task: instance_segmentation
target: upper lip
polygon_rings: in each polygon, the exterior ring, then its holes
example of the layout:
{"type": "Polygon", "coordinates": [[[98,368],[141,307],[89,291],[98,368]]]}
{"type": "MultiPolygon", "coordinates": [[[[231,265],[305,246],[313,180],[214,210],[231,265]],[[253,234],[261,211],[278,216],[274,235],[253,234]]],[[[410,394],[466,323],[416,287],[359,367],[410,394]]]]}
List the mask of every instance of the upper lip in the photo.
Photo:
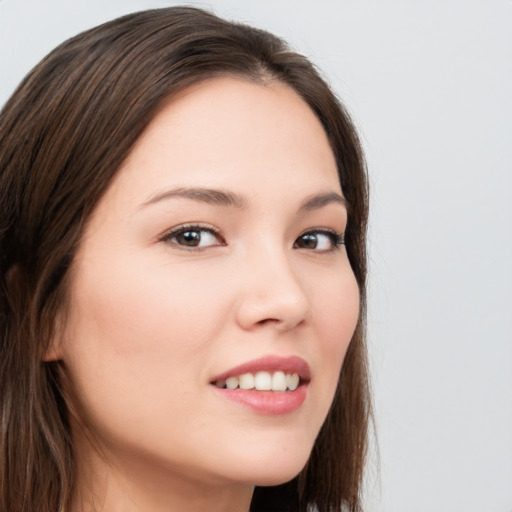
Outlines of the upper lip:
{"type": "Polygon", "coordinates": [[[297,356],[282,357],[284,356],[269,355],[250,361],[246,362],[228,370],[214,377],[211,382],[221,381],[233,376],[237,376],[249,373],[255,373],[261,371],[268,371],[270,372],[281,371],[288,374],[297,373],[302,381],[309,381],[311,377],[310,367],[305,360],[297,356]]]}

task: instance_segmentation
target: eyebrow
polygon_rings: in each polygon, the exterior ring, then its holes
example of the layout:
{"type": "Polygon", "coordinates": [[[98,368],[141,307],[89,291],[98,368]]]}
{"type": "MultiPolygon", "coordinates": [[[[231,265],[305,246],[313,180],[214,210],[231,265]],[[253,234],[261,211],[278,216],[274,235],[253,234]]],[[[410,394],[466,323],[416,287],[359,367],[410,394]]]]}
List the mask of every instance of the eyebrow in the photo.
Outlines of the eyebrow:
{"type": "Polygon", "coordinates": [[[210,204],[235,207],[240,209],[245,207],[247,205],[247,201],[245,197],[233,192],[219,189],[201,188],[176,188],[156,195],[150,198],[150,199],[141,205],[144,206],[156,203],[167,199],[176,197],[189,199],[210,204]]]}
{"type": "Polygon", "coordinates": [[[333,203],[343,205],[348,211],[349,207],[349,203],[343,196],[336,192],[326,192],[324,193],[316,194],[306,198],[302,204],[299,209],[300,212],[307,212],[322,208],[327,205],[333,203]]]}
{"type": "MultiPolygon", "coordinates": [[[[248,203],[247,197],[227,190],[191,187],[189,188],[181,187],[156,194],[140,206],[143,207],[165,200],[172,198],[184,198],[209,204],[231,207],[242,209],[246,207],[248,203]]],[[[299,208],[299,212],[308,212],[319,209],[331,203],[339,204],[348,209],[350,204],[343,196],[336,192],[328,191],[307,197],[302,203],[299,208]]]]}

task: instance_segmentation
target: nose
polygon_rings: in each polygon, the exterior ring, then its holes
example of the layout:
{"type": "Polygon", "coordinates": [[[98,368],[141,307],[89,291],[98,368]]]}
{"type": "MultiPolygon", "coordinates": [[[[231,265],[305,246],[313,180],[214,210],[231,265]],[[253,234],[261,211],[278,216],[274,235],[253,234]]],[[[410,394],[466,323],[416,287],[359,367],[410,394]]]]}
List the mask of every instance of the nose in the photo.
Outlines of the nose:
{"type": "Polygon", "coordinates": [[[239,283],[240,294],[236,312],[238,324],[245,330],[252,330],[265,325],[271,326],[280,331],[288,331],[300,325],[306,320],[310,305],[299,279],[293,270],[288,259],[284,254],[267,254],[253,261],[249,268],[245,267],[239,283]]]}

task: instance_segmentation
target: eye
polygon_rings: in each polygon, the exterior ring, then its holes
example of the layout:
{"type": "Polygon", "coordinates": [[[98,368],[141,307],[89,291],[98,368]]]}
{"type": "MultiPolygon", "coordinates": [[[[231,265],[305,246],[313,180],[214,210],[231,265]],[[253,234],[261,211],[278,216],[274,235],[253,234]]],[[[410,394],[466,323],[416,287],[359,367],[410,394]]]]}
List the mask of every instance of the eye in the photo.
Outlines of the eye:
{"type": "Polygon", "coordinates": [[[339,246],[344,244],[344,235],[330,230],[310,230],[300,235],[294,243],[294,248],[308,249],[323,252],[327,252],[337,250],[339,246]]]}
{"type": "Polygon", "coordinates": [[[218,231],[211,227],[195,225],[187,225],[185,226],[180,226],[165,234],[162,240],[181,247],[188,248],[202,248],[214,246],[221,246],[226,244],[218,231]]]}

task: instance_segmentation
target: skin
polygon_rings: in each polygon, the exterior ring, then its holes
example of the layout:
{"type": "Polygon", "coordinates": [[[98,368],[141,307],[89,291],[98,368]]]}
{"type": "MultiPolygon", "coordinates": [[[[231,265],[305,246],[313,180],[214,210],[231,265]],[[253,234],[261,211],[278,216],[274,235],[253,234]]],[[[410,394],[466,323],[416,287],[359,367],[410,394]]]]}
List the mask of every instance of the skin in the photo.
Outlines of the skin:
{"type": "Polygon", "coordinates": [[[347,220],[346,207],[335,199],[304,212],[300,207],[315,194],[335,193],[342,196],[333,155],[322,126],[306,103],[288,86],[274,82],[264,85],[233,78],[216,78],[193,86],[170,99],[141,136],[90,219],[72,269],[70,300],[63,329],[47,359],[62,359],[65,384],[75,396],[79,419],[71,424],[79,468],[78,486],[72,510],[145,511],[248,511],[254,485],[280,484],[294,477],[304,466],[332,401],[344,356],[356,324],[359,304],[358,288],[343,245],[335,247],[327,235],[319,233],[317,247],[304,246],[302,234],[315,227],[343,234],[347,220]],[[221,397],[210,383],[213,377],[235,366],[268,355],[299,356],[308,362],[312,374],[305,402],[296,412],[267,416],[221,397]],[[215,204],[197,197],[165,196],[166,191],[190,187],[217,189],[238,195],[241,204],[215,204]],[[185,247],[169,230],[189,223],[204,225],[200,247],[185,247]]]}

